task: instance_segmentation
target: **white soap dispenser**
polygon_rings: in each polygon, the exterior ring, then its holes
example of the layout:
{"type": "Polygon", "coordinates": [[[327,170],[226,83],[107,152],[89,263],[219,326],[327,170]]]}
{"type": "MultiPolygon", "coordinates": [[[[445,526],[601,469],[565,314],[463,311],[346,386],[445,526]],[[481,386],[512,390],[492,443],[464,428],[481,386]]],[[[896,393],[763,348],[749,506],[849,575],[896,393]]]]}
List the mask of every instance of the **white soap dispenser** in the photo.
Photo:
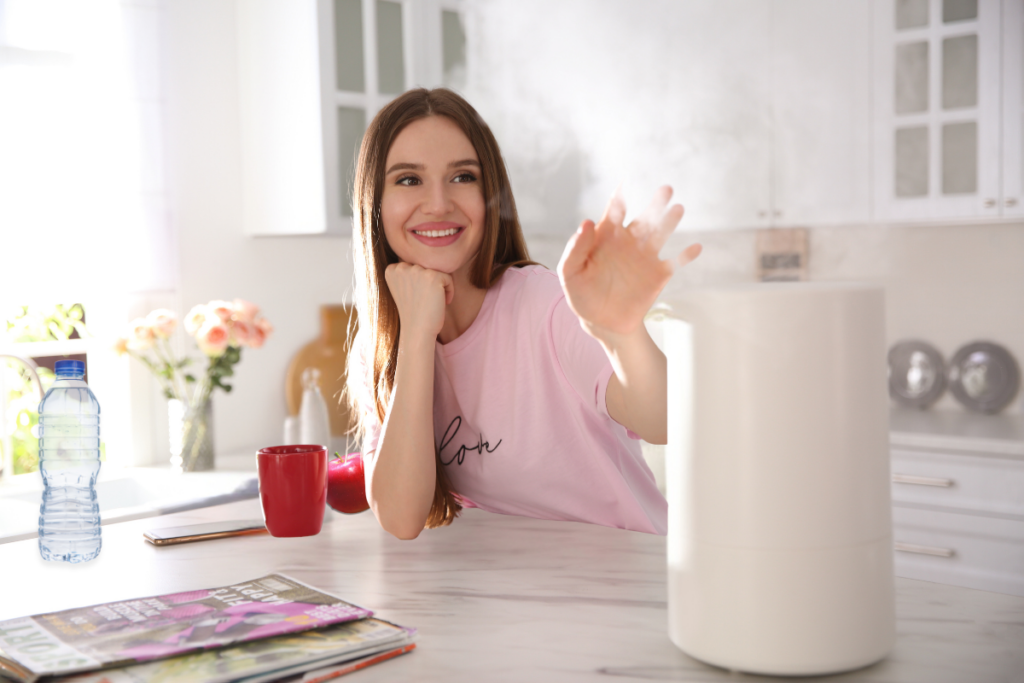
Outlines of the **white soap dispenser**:
{"type": "Polygon", "coordinates": [[[303,393],[299,415],[299,440],[301,444],[312,445],[323,445],[329,449],[331,444],[331,437],[328,410],[319,388],[320,378],[320,369],[313,367],[305,369],[302,376],[303,393]]]}

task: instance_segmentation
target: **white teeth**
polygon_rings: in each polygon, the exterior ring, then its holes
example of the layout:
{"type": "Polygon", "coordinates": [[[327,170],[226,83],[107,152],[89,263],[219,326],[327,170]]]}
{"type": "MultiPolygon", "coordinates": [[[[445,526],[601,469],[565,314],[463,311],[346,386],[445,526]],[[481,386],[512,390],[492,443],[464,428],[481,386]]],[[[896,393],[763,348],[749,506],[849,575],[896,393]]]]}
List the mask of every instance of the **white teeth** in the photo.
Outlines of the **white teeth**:
{"type": "Polygon", "coordinates": [[[416,234],[429,237],[441,237],[453,235],[459,230],[456,228],[446,230],[438,230],[418,231],[414,231],[416,234]]]}

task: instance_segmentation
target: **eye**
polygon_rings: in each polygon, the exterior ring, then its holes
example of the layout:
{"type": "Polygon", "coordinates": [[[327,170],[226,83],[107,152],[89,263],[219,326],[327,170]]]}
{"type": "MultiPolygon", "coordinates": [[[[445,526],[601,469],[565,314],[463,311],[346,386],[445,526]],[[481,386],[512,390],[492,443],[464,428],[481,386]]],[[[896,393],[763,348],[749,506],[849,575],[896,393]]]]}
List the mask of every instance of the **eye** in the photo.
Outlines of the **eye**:
{"type": "Polygon", "coordinates": [[[395,184],[405,186],[412,186],[420,184],[420,179],[413,175],[404,175],[395,180],[395,184]]]}
{"type": "Polygon", "coordinates": [[[453,178],[453,182],[460,183],[469,183],[474,182],[478,179],[474,173],[467,171],[461,172],[453,178]]]}

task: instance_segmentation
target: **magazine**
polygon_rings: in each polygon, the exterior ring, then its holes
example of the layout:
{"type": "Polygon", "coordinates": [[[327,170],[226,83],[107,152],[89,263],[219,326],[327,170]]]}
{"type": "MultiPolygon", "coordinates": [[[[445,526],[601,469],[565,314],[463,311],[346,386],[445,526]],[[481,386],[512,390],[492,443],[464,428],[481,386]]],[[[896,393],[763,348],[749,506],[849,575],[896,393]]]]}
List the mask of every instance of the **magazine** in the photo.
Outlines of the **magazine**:
{"type": "Polygon", "coordinates": [[[213,650],[206,650],[164,659],[87,673],[61,677],[55,680],[70,683],[167,683],[177,681],[202,681],[206,683],[261,683],[295,675],[302,681],[302,674],[314,668],[320,676],[337,669],[355,666],[359,669],[384,660],[376,657],[382,654],[396,655],[414,648],[414,631],[377,619],[364,619],[314,630],[245,642],[213,650]]]}
{"type": "Polygon", "coordinates": [[[311,587],[283,574],[272,574],[258,579],[220,588],[197,590],[98,605],[14,619],[0,622],[0,674],[30,683],[43,676],[91,671],[170,657],[195,651],[288,634],[369,617],[372,612],[311,587]]]}

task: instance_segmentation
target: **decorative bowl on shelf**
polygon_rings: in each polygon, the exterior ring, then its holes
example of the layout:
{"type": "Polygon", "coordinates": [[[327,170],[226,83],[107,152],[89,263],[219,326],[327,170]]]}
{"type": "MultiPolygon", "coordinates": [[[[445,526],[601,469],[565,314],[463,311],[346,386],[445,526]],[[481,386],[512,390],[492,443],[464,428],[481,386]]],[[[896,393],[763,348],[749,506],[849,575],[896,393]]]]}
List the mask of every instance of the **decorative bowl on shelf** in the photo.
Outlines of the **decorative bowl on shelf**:
{"type": "Polygon", "coordinates": [[[888,355],[890,397],[897,403],[904,406],[921,409],[927,409],[940,398],[946,389],[946,377],[945,364],[942,355],[934,346],[919,340],[905,340],[896,343],[890,349],[888,355]]]}
{"type": "Polygon", "coordinates": [[[955,353],[948,372],[951,391],[955,399],[971,411],[995,415],[1008,406],[1018,394],[1021,382],[1021,374],[1019,366],[1012,354],[1004,346],[986,341],[977,341],[965,345],[955,353]]]}

